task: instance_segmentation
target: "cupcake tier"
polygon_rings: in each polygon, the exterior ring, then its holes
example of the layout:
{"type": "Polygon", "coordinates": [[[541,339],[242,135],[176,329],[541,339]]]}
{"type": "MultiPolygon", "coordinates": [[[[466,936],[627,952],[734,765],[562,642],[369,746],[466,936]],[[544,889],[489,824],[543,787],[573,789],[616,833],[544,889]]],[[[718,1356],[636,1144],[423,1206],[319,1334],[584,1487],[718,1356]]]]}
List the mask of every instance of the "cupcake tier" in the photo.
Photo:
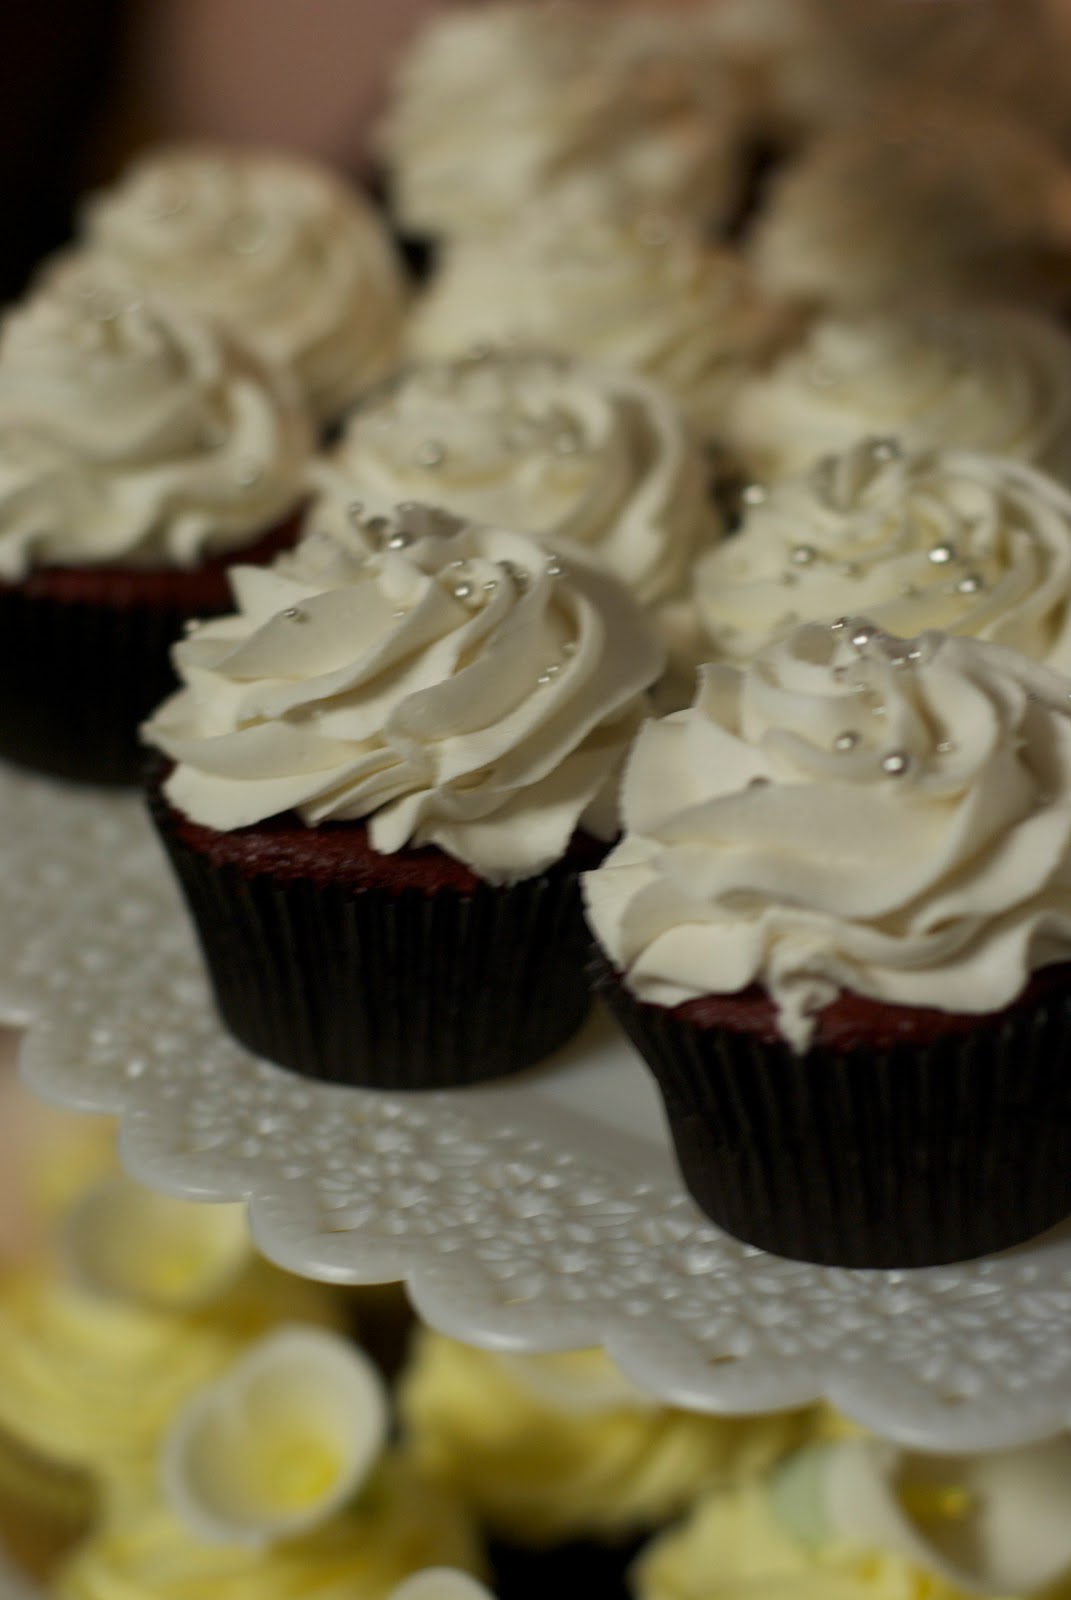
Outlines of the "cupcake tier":
{"type": "Polygon", "coordinates": [[[502,1083],[439,1093],[386,1094],[300,1080],[247,1054],[219,1027],[179,899],[136,799],[72,789],[0,767],[0,1019],[29,1027],[21,1058],[25,1079],[39,1094],[74,1108],[122,1115],[122,1157],[135,1176],[158,1188],[202,1200],[250,1198],[254,1233],[265,1254],[299,1273],[338,1282],[406,1281],[427,1322],[470,1343],[503,1350],[540,1351],[603,1344],[642,1388],[689,1408],[740,1414],[797,1406],[824,1396],[862,1424],[908,1445],[946,1450],[995,1448],[1047,1436],[1071,1420],[1071,1226],[990,1261],[911,1272],[848,1271],[793,1264],[742,1245],[706,1222],[680,1184],[653,1080],[603,1015],[548,1064],[502,1083]]]}

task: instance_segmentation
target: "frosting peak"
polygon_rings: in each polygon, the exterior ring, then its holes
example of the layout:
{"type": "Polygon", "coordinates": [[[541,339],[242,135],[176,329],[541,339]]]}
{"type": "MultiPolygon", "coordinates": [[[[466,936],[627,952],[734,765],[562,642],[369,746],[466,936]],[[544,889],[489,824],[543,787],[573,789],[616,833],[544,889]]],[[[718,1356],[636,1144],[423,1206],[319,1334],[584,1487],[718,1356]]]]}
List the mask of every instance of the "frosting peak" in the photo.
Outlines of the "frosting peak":
{"type": "Polygon", "coordinates": [[[173,804],[208,826],[231,830],[295,808],[307,823],[368,818],[372,847],[389,854],[411,844],[438,844],[490,882],[513,881],[539,872],[562,855],[578,824],[606,838],[616,831],[616,774],[644,711],[643,693],[662,668],[662,652],[624,588],[588,565],[578,550],[553,556],[522,534],[464,524],[434,509],[405,506],[392,518],[355,512],[349,533],[315,532],[269,569],[237,568],[231,573],[237,613],[204,625],[174,649],[175,666],[186,687],[164,704],[146,727],[146,736],[178,764],[166,787],[173,804]]]}
{"type": "Polygon", "coordinates": [[[760,982],[776,1001],[782,1034],[801,1052],[811,1042],[815,1015],[844,989],[893,1004],[978,1013],[1000,1010],[1016,997],[1034,969],[1071,957],[1071,704],[1067,679],[1001,646],[929,632],[911,641],[891,638],[869,622],[843,618],[830,626],[808,625],[763,651],[746,670],[707,666],[693,708],[645,727],[628,766],[623,804],[626,835],[603,866],[585,878],[590,917],[600,941],[639,998],[670,1006],[707,993],[731,993],[760,982]]]}
{"type": "Polygon", "coordinates": [[[244,347],[171,302],[143,297],[107,273],[86,272],[40,291],[10,312],[0,329],[0,576],[17,579],[34,561],[141,565],[192,564],[202,556],[247,543],[292,509],[300,496],[312,436],[307,414],[285,377],[244,347]]]}

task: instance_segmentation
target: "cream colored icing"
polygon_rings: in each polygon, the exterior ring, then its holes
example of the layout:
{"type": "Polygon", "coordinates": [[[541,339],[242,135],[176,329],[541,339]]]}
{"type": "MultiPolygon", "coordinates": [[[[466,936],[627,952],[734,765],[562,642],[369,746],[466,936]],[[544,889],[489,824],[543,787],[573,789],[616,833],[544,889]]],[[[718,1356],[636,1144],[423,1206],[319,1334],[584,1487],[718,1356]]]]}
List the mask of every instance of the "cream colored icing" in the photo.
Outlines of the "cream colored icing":
{"type": "Polygon", "coordinates": [[[409,845],[436,844],[491,882],[521,880],[560,859],[577,825],[606,838],[615,834],[618,770],[644,710],[643,692],[662,670],[662,651],[624,587],[586,563],[579,549],[552,556],[525,535],[457,523],[445,513],[407,506],[393,519],[370,517],[345,536],[316,533],[269,569],[237,567],[231,574],[236,614],[205,624],[174,649],[175,666],[184,686],[146,725],[145,736],[178,763],[166,786],[171,801],[198,822],[223,830],[243,826],[293,808],[309,823],[368,818],[372,846],[388,854],[409,845]]]}
{"type": "Polygon", "coordinates": [[[409,371],[356,412],[331,460],[317,472],[326,493],[310,514],[310,527],[335,526],[352,498],[383,512],[404,501],[434,496],[435,503],[467,518],[548,538],[565,538],[582,546],[645,602],[657,601],[680,590],[696,553],[718,539],[722,522],[711,501],[708,460],[686,429],[668,396],[657,386],[634,375],[560,358],[496,354],[473,360],[434,364],[409,371]]]}
{"type": "Polygon", "coordinates": [[[584,878],[589,918],[599,941],[638,998],[671,1007],[706,993],[734,993],[757,981],[775,1001],[781,1033],[799,1053],[808,1049],[818,1013],[844,989],[893,1004],[973,1014],[999,1011],[1017,997],[1034,969],[1071,957],[1071,704],[1067,679],[1003,646],[930,632],[911,642],[880,634],[871,624],[851,620],[808,625],[763,651],[747,669],[704,667],[694,707],[646,726],[631,756],[622,800],[626,834],[602,868],[584,878]]]}
{"type": "Polygon", "coordinates": [[[1065,479],[1071,472],[1071,341],[1056,324],[1024,310],[983,307],[818,320],[801,344],[744,387],[733,409],[726,439],[748,471],[761,480],[783,477],[803,470],[818,456],[844,448],[866,433],[899,435],[908,448],[962,447],[1018,456],[1065,479]]]}
{"type": "MultiPolygon", "coordinates": [[[[701,1499],[687,1520],[649,1543],[631,1572],[631,1587],[638,1600],[733,1600],[968,1600],[972,1592],[919,1564],[899,1549],[887,1549],[858,1537],[831,1538],[812,1545],[797,1538],[779,1522],[766,1484],[754,1483],[701,1499]],[[711,1591],[711,1573],[717,1573],[717,1588],[711,1591]]],[[[990,1591],[1006,1600],[1023,1600],[1004,1591],[990,1591]]],[[[1059,1600],[1066,1600],[1065,1591],[1059,1590],[1059,1600]]]]}
{"type": "Polygon", "coordinates": [[[409,330],[412,353],[425,358],[463,355],[485,342],[559,351],[636,370],[661,381],[702,434],[717,433],[742,382],[764,360],[782,329],[779,320],[757,296],[744,263],[730,251],[706,246],[690,228],[653,219],[638,222],[603,213],[578,214],[573,208],[546,205],[523,216],[490,247],[481,240],[459,240],[446,253],[441,271],[418,306],[409,330]]]}
{"type": "Polygon", "coordinates": [[[152,150],[137,159],[114,185],[89,199],[82,215],[85,249],[128,273],[137,284],[175,297],[190,308],[232,326],[292,372],[318,417],[329,419],[387,374],[396,364],[406,300],[401,269],[382,224],[370,206],[339,176],[293,156],[214,147],[178,146],[152,150]]]}
{"type": "Polygon", "coordinates": [[[317,1600],[390,1600],[400,1582],[415,1572],[438,1564],[477,1572],[483,1565],[477,1537],[466,1510],[448,1494],[425,1481],[403,1456],[391,1452],[357,1502],[305,1535],[265,1548],[205,1542],[190,1535],[181,1523],[156,1504],[135,1518],[113,1519],[80,1544],[49,1585],[54,1600],[190,1600],[191,1595],[211,1596],[211,1600],[293,1600],[314,1595],[317,1600]]]}
{"type": "Polygon", "coordinates": [[[924,451],[906,455],[892,439],[863,440],[840,455],[826,458],[805,475],[776,484],[748,511],[739,535],[702,558],[695,572],[694,597],[711,647],[717,656],[743,662],[798,623],[861,611],[890,633],[913,634],[933,628],[995,640],[1065,671],[1071,671],[1071,493],[1055,480],[1014,459],[961,451],[924,451]]]}
{"type": "Polygon", "coordinates": [[[288,379],[252,352],[172,302],[133,295],[108,274],[93,273],[40,291],[8,313],[0,331],[0,576],[11,581],[37,563],[190,566],[205,556],[247,545],[293,509],[304,491],[304,472],[312,446],[310,420],[288,379]]]}
{"type": "Polygon", "coordinates": [[[508,4],[451,9],[424,28],[402,64],[380,141],[391,175],[394,202],[404,224],[415,230],[448,237],[510,225],[519,208],[564,187],[579,199],[609,191],[633,206],[680,207],[713,223],[728,211],[735,190],[739,97],[725,73],[694,50],[694,32],[681,17],[612,12],[581,5],[554,6],[508,4]]]}
{"type": "Polygon", "coordinates": [[[430,1477],[454,1490],[494,1531],[524,1544],[543,1544],[579,1538],[621,1538],[680,1514],[704,1490],[757,1477],[807,1437],[813,1414],[783,1412],[762,1417],[717,1417],[674,1409],[632,1392],[602,1351],[556,1356],[507,1358],[468,1347],[422,1328],[399,1390],[399,1407],[408,1448],[430,1477]]]}

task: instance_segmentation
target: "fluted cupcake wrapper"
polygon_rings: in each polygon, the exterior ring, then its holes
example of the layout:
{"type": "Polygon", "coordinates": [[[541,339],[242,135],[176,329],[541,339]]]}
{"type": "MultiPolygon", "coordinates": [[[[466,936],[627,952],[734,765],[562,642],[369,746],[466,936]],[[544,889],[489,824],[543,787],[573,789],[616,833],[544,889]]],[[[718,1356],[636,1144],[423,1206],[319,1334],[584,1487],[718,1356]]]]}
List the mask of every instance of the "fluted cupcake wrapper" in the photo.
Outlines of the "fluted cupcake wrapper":
{"type": "Polygon", "coordinates": [[[18,586],[0,587],[0,754],[21,765],[65,779],[109,785],[136,784],[146,756],[137,736],[138,726],[175,684],[169,658],[170,645],[180,636],[188,614],[180,609],[110,606],[30,593],[18,586]]]}
{"type": "Polygon", "coordinates": [[[396,1090],[440,1089],[505,1076],[540,1061],[569,1039],[583,1021],[590,1003],[585,967],[588,948],[575,873],[549,873],[507,887],[482,886],[473,892],[323,885],[308,878],[246,873],[232,864],[215,864],[177,835],[169,809],[157,792],[152,801],[153,814],[194,919],[221,1016],[232,1033],[251,1051],[305,1076],[351,1085],[396,1090]]]}
{"type": "Polygon", "coordinates": [[[913,1268],[966,1260],[1017,1245],[1071,1215],[1071,1000],[1053,992],[1035,1004],[978,1019],[978,1029],[884,1049],[815,1047],[800,1057],[784,1042],[768,1043],[731,1029],[699,1026],[631,996],[609,964],[597,958],[594,981],[659,1082],[682,1175],[696,1202],[717,1225],[748,1243],[789,1258],[842,1267],[913,1268]]]}

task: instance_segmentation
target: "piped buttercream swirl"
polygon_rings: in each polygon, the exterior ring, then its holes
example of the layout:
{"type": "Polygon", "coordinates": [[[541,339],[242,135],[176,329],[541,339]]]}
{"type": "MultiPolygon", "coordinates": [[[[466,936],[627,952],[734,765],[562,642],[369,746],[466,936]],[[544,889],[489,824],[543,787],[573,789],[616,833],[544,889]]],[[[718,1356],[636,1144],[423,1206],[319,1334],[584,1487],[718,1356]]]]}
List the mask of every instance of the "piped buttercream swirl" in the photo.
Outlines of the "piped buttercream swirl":
{"type": "Polygon", "coordinates": [[[964,451],[904,452],[894,439],[869,439],[819,462],[810,472],[771,486],[748,511],[739,535],[702,558],[695,572],[694,596],[710,644],[718,657],[744,662],[797,624],[860,610],[890,633],[913,634],[933,628],[995,640],[1064,671],[1071,671],[1071,493],[1056,480],[1015,459],[964,451]]]}
{"type": "Polygon", "coordinates": [[[1064,479],[1071,473],[1071,341],[1054,322],[1019,309],[987,307],[827,318],[815,322],[803,342],[742,388],[732,412],[726,440],[749,472],[762,481],[801,472],[819,456],[845,448],[864,434],[897,435],[910,448],[963,448],[989,451],[1024,459],[1064,479]]]}
{"type": "Polygon", "coordinates": [[[192,309],[232,327],[293,373],[319,418],[332,418],[395,366],[406,304],[401,270],[379,218],[350,186],[330,172],[295,157],[213,147],[179,146],[154,150],[136,160],[113,186],[90,198],[82,215],[85,250],[128,274],[135,284],[170,295],[192,309]]]}
{"type": "Polygon", "coordinates": [[[553,350],[638,371],[659,380],[702,434],[717,434],[740,386],[766,358],[782,331],[781,319],[758,297],[743,261],[729,250],[709,247],[687,226],[608,213],[574,215],[572,208],[549,204],[520,218],[508,232],[496,236],[493,249],[481,240],[458,240],[446,253],[441,271],[415,312],[410,328],[410,347],[419,358],[460,356],[485,343],[553,350]]]}
{"type": "Polygon", "coordinates": [[[105,275],[94,275],[41,291],[9,313],[0,331],[0,578],[18,579],[35,563],[189,566],[203,557],[245,545],[293,509],[302,494],[312,439],[308,415],[288,379],[241,344],[171,302],[142,297],[105,275]]]}
{"type": "Polygon", "coordinates": [[[563,538],[581,545],[644,602],[658,601],[681,589],[696,552],[716,543],[722,524],[710,498],[708,463],[668,397],[657,385],[633,375],[564,358],[489,353],[481,358],[425,365],[406,374],[356,412],[330,461],[317,470],[325,493],[310,513],[310,526],[335,525],[355,497],[379,512],[433,494],[437,504],[471,520],[523,530],[551,541],[563,538]]]}
{"type": "Polygon", "coordinates": [[[781,1033],[800,1052],[809,1046],[818,1012],[844,990],[894,1004],[977,1014],[1000,1010],[1016,998],[1035,969],[1071,957],[1071,702],[1068,679],[1002,646],[929,632],[912,641],[891,638],[869,623],[842,619],[831,626],[808,625],[763,652],[746,670],[707,666],[693,707],[645,727],[630,760],[624,792],[625,836],[601,868],[585,877],[590,920],[603,947],[639,998],[669,1007],[709,993],[734,993],[758,982],[776,1002],[781,1033]]]}
{"type": "Polygon", "coordinates": [[[407,845],[436,844],[492,883],[536,875],[563,854],[578,824],[605,838],[616,832],[618,771],[644,711],[644,691],[662,670],[662,651],[626,590],[572,551],[563,559],[520,534],[459,523],[445,513],[407,506],[395,518],[369,517],[346,537],[317,532],[272,567],[233,569],[234,614],[205,624],[174,649],[175,666],[184,685],[150,720],[145,735],[178,765],[165,786],[172,802],[196,821],[226,831],[293,809],[309,824],[367,818],[372,847],[389,854],[407,845]]]}

